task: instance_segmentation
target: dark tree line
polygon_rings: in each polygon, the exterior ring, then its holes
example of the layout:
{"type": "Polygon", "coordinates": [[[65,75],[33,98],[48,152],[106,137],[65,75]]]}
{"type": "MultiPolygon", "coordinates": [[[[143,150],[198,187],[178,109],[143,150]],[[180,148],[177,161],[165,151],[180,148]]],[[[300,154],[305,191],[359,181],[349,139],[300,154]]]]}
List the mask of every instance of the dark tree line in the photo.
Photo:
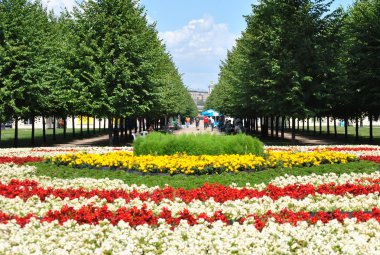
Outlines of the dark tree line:
{"type": "MultiPolygon", "coordinates": [[[[194,116],[197,112],[196,106],[183,83],[182,78],[160,39],[154,24],[147,23],[145,9],[135,0],[92,0],[86,1],[71,13],[64,12],[58,17],[47,11],[39,1],[17,0],[0,0],[0,122],[15,120],[15,146],[17,146],[17,129],[19,120],[52,117],[66,119],[67,117],[90,116],[100,119],[108,119],[110,143],[113,139],[113,126],[118,126],[121,130],[121,136],[125,135],[127,122],[135,122],[138,117],[145,125],[157,125],[157,121],[169,116],[186,115],[194,116]]],[[[34,123],[32,129],[32,144],[34,144],[34,123]]],[[[64,123],[64,135],[66,135],[66,123],[64,123]]],[[[73,136],[75,136],[75,128],[73,124],[73,136]]],[[[86,130],[89,132],[89,123],[86,130]]]]}
{"type": "MultiPolygon", "coordinates": [[[[349,118],[357,121],[364,116],[370,117],[370,140],[373,141],[372,128],[372,121],[380,116],[380,0],[358,0],[346,12],[342,9],[330,10],[331,1],[315,0],[261,0],[258,4],[252,6],[252,13],[246,17],[247,27],[238,40],[235,46],[228,54],[227,58],[221,65],[218,83],[206,103],[206,107],[214,108],[228,115],[245,119],[248,128],[257,129],[258,118],[260,119],[262,135],[267,136],[269,132],[283,135],[285,125],[292,128],[293,141],[296,127],[301,119],[304,128],[316,130],[316,123],[327,116],[327,123],[333,118],[336,135],[336,119],[345,119],[346,133],[349,118]]],[[[330,128],[328,123],[328,134],[330,128]]]]}

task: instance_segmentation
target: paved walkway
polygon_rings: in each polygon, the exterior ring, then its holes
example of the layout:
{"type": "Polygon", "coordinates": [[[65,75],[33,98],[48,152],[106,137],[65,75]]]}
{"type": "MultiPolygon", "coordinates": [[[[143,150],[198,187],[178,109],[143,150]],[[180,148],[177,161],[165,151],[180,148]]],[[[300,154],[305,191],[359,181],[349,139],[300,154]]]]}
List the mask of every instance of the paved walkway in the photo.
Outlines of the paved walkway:
{"type": "Polygon", "coordinates": [[[53,146],[58,147],[67,147],[86,146],[103,145],[107,145],[108,143],[108,134],[106,135],[102,135],[94,137],[82,139],[78,139],[62,144],[56,144],[53,146]]]}
{"type": "MultiPolygon", "coordinates": [[[[73,140],[64,144],[56,144],[57,147],[82,146],[106,145],[108,145],[108,133],[107,135],[103,135],[90,138],[73,140]]],[[[198,131],[193,123],[189,128],[185,127],[179,130],[175,130],[173,134],[199,134],[208,133],[218,135],[221,133],[215,127],[212,132],[210,127],[204,129],[202,120],[198,131]]],[[[331,140],[302,135],[296,135],[296,141],[298,144],[309,145],[325,145],[334,143],[334,140],[331,140]]],[[[284,132],[284,139],[291,140],[291,132],[284,132]]]]}

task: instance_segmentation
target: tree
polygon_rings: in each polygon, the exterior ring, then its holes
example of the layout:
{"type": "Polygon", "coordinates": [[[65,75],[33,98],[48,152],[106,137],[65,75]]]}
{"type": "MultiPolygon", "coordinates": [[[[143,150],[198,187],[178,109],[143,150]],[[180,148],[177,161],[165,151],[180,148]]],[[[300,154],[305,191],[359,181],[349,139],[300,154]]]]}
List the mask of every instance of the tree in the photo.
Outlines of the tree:
{"type": "Polygon", "coordinates": [[[152,105],[152,93],[154,89],[153,84],[149,79],[154,69],[151,60],[152,53],[155,49],[151,41],[153,35],[148,26],[144,11],[135,0],[94,0],[84,2],[81,6],[83,11],[75,11],[75,17],[78,22],[78,32],[80,36],[79,55],[83,62],[81,63],[82,79],[90,94],[94,96],[99,95],[103,100],[100,106],[102,113],[109,118],[109,130],[110,144],[112,144],[112,117],[131,116],[148,111],[152,105]]]}
{"type": "Polygon", "coordinates": [[[1,100],[6,117],[13,117],[15,121],[15,133],[14,146],[18,147],[18,120],[21,118],[28,118],[44,112],[44,110],[49,108],[49,103],[45,95],[49,93],[49,75],[48,70],[49,48],[49,17],[39,1],[32,2],[25,0],[4,0],[0,2],[1,24],[1,36],[2,51],[1,56],[3,60],[0,64],[1,90],[1,100]]]}
{"type": "Polygon", "coordinates": [[[372,121],[380,115],[380,63],[380,1],[376,0],[365,0],[361,1],[356,1],[352,8],[349,9],[346,21],[346,27],[348,51],[349,58],[347,62],[348,72],[350,84],[350,91],[356,96],[355,104],[369,117],[370,125],[370,143],[373,139],[372,121]]]}

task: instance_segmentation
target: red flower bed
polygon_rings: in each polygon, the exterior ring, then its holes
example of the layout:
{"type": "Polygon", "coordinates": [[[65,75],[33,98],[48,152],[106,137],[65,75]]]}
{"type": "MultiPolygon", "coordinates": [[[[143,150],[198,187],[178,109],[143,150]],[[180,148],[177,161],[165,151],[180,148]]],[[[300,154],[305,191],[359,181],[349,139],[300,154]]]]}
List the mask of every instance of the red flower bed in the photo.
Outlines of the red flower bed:
{"type": "Polygon", "coordinates": [[[360,158],[358,159],[362,160],[366,160],[371,161],[377,163],[379,163],[380,165],[380,156],[360,156],[360,158]]]}
{"type": "Polygon", "coordinates": [[[175,196],[188,203],[194,200],[198,200],[205,201],[212,198],[217,202],[223,203],[230,200],[237,200],[247,198],[259,198],[267,196],[275,200],[285,196],[288,196],[294,199],[302,199],[310,195],[315,195],[315,193],[337,195],[344,195],[349,193],[355,196],[363,195],[367,195],[371,193],[380,192],[380,186],[378,182],[374,182],[370,185],[364,186],[361,184],[355,184],[347,183],[339,185],[334,183],[324,184],[318,186],[314,186],[310,184],[294,184],[283,187],[279,187],[269,184],[267,188],[262,190],[248,189],[239,189],[216,184],[205,184],[204,186],[190,190],[186,190],[181,188],[175,189],[171,187],[166,187],[162,189],[157,189],[150,193],[146,192],[139,192],[135,190],[129,192],[122,190],[100,190],[96,189],[89,191],[82,189],[54,189],[50,187],[46,188],[39,186],[38,182],[29,180],[23,180],[21,181],[12,179],[7,185],[0,182],[0,195],[9,198],[14,198],[17,196],[25,200],[35,195],[44,201],[47,196],[51,196],[58,197],[62,199],[67,198],[71,200],[79,197],[90,198],[97,195],[100,199],[105,199],[111,204],[115,199],[121,198],[128,202],[136,198],[145,201],[149,200],[159,203],[164,199],[174,200],[175,196]]]}
{"type": "Polygon", "coordinates": [[[180,212],[178,217],[173,217],[171,211],[166,208],[162,209],[157,217],[152,211],[147,209],[145,203],[140,209],[136,207],[128,209],[124,207],[120,208],[115,212],[110,211],[107,206],[99,207],[94,207],[90,205],[84,206],[77,210],[72,207],[66,206],[62,207],[61,210],[55,211],[51,210],[41,217],[31,214],[21,217],[6,214],[0,211],[0,223],[4,224],[13,219],[22,227],[29,222],[32,217],[36,218],[42,222],[51,222],[56,220],[61,224],[69,220],[74,220],[79,224],[89,224],[96,225],[103,220],[107,220],[116,226],[121,220],[133,227],[146,224],[150,226],[159,226],[158,219],[164,219],[166,223],[172,225],[172,229],[179,224],[181,220],[186,220],[189,225],[198,225],[200,220],[212,223],[219,220],[228,225],[238,221],[241,224],[250,219],[257,229],[261,231],[266,225],[269,219],[272,218],[279,224],[289,223],[294,226],[299,222],[304,221],[311,225],[315,224],[319,221],[326,223],[335,219],[342,223],[347,218],[356,218],[358,222],[365,222],[371,219],[376,219],[380,224],[380,209],[374,207],[371,212],[364,212],[362,211],[346,213],[336,209],[333,213],[320,211],[313,213],[301,211],[302,212],[295,212],[285,209],[278,213],[274,213],[269,211],[262,215],[249,215],[240,219],[230,219],[220,211],[214,212],[213,216],[209,216],[205,213],[201,213],[197,215],[193,215],[186,209],[180,212]]]}
{"type": "Polygon", "coordinates": [[[30,151],[35,152],[76,152],[76,150],[72,149],[33,149],[30,151]]]}
{"type": "Polygon", "coordinates": [[[376,151],[380,150],[378,148],[364,147],[329,147],[331,148],[326,148],[327,150],[336,151],[376,151]]]}
{"type": "Polygon", "coordinates": [[[12,163],[20,165],[31,162],[40,162],[44,160],[44,158],[40,157],[34,157],[30,156],[24,157],[11,157],[3,156],[1,157],[0,158],[0,164],[11,163],[12,163]]]}

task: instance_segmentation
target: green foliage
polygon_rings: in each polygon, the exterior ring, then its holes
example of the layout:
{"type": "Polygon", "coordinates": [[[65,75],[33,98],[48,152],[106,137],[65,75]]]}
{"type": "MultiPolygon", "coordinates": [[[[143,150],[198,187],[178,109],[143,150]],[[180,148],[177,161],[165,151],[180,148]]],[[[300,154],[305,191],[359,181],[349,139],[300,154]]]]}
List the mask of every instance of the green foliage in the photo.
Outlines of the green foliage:
{"type": "Polygon", "coordinates": [[[250,154],[261,155],[263,152],[263,143],[257,139],[250,136],[242,135],[231,136],[213,135],[208,134],[190,135],[186,134],[173,136],[173,135],[157,133],[152,133],[145,137],[137,138],[134,144],[134,153],[137,155],[172,155],[178,153],[185,153],[189,155],[211,155],[234,154],[250,154]]]}
{"type": "Polygon", "coordinates": [[[347,75],[344,64],[345,50],[342,28],[345,14],[342,9],[330,11],[331,2],[320,0],[305,0],[297,1],[277,0],[260,1],[252,7],[252,13],[246,17],[247,27],[238,40],[235,47],[228,53],[227,58],[221,65],[218,83],[206,103],[207,107],[216,109],[228,115],[245,118],[274,116],[305,118],[305,117],[325,115],[342,116],[348,112],[353,113],[352,109],[348,109],[349,102],[355,101],[352,96],[353,92],[348,89],[347,82],[347,75]]]}
{"type": "Polygon", "coordinates": [[[51,78],[49,74],[49,70],[51,66],[49,59],[52,47],[51,42],[53,35],[51,24],[51,20],[39,1],[32,2],[25,0],[5,0],[0,2],[0,74],[0,108],[8,119],[15,116],[22,117],[36,116],[38,114],[43,114],[50,108],[50,103],[48,95],[51,90],[51,78]]]}
{"type": "Polygon", "coordinates": [[[126,184],[145,185],[149,187],[159,186],[163,188],[166,184],[175,188],[180,188],[191,189],[202,186],[206,183],[218,183],[224,185],[231,185],[233,182],[240,186],[250,183],[251,185],[263,183],[267,184],[277,177],[286,175],[304,176],[312,174],[323,175],[321,174],[335,173],[339,175],[350,173],[372,173],[378,171],[378,164],[370,162],[361,161],[346,164],[328,165],[323,165],[314,167],[298,168],[273,169],[252,173],[241,172],[232,174],[224,173],[217,175],[188,176],[184,175],[142,175],[130,173],[120,170],[115,171],[111,170],[81,169],[77,169],[65,166],[58,166],[46,163],[38,163],[32,164],[37,167],[36,175],[41,176],[48,176],[54,178],[70,179],[81,178],[90,178],[101,179],[105,178],[122,180],[126,184]]]}
{"type": "Polygon", "coordinates": [[[6,121],[13,118],[28,118],[38,116],[57,116],[64,117],[74,115],[94,116],[103,118],[116,119],[124,117],[148,117],[157,119],[167,116],[180,114],[184,115],[195,114],[196,107],[183,83],[182,78],[159,37],[154,24],[148,24],[145,11],[138,1],[130,0],[121,0],[83,1],[73,13],[63,12],[58,18],[44,9],[40,1],[18,0],[1,0],[0,5],[0,121],[6,121]]]}
{"type": "Polygon", "coordinates": [[[373,116],[380,116],[380,73],[379,75],[380,66],[380,1],[376,0],[365,0],[363,1],[356,1],[354,5],[349,9],[346,21],[345,31],[346,39],[346,46],[348,53],[346,57],[347,62],[348,76],[350,82],[349,87],[350,91],[355,98],[354,103],[354,107],[361,109],[362,112],[373,116]]]}

